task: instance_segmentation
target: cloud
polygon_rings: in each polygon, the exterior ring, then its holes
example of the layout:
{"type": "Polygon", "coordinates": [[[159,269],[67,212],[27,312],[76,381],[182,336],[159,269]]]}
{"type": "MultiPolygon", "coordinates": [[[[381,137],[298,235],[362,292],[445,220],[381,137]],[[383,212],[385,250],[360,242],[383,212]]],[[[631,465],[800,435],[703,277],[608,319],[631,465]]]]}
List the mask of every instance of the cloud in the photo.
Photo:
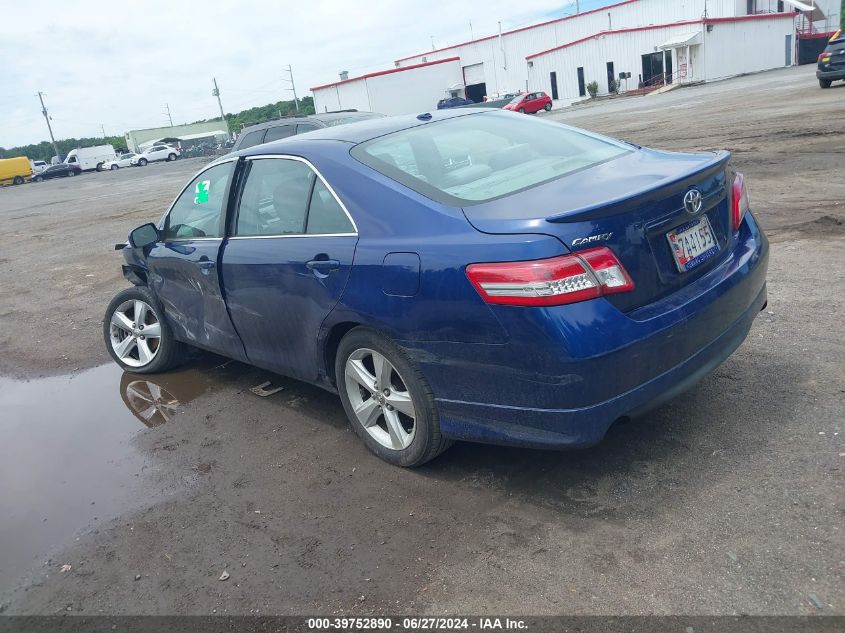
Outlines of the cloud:
{"type": "Polygon", "coordinates": [[[430,49],[432,36],[437,47],[468,40],[471,26],[475,37],[496,33],[498,19],[508,29],[570,12],[574,0],[535,0],[528,5],[502,0],[470,0],[419,3],[409,0],[370,0],[366,3],[323,0],[297,5],[286,2],[173,1],[151,0],[140,2],[71,2],[13,3],[5,7],[0,33],[4,71],[0,76],[0,146],[10,147],[44,140],[47,136],[36,93],[43,90],[57,138],[99,136],[101,124],[111,136],[132,129],[165,125],[164,104],[169,103],[175,124],[217,116],[217,102],[211,95],[212,77],[217,77],[225,110],[230,112],[291,97],[283,68],[292,64],[299,97],[309,94],[309,87],[334,80],[340,70],[348,70],[354,75],[391,66],[394,59],[430,49]]]}

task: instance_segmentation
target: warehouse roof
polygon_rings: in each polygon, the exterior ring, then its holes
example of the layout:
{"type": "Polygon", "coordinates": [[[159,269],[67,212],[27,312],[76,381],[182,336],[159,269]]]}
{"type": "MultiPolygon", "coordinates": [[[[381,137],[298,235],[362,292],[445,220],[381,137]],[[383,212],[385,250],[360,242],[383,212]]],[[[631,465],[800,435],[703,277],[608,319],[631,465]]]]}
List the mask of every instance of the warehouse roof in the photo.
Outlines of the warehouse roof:
{"type": "MultiPolygon", "coordinates": [[[[510,35],[516,33],[531,30],[537,28],[578,18],[582,16],[610,9],[640,1],[641,0],[624,0],[619,2],[576,14],[566,16],[523,27],[517,28],[502,32],[502,36],[510,35]]],[[[408,56],[395,60],[396,63],[419,57],[437,53],[472,44],[498,38],[499,33],[475,39],[473,39],[460,43],[408,56]]]]}
{"type": "Polygon", "coordinates": [[[718,18],[708,18],[655,25],[651,25],[603,31],[564,44],[559,46],[526,56],[527,61],[547,54],[566,49],[599,37],[633,32],[701,24],[701,25],[740,22],[752,20],[764,20],[785,18],[794,19],[794,13],[785,12],[718,18]]]}
{"type": "Polygon", "coordinates": [[[404,67],[400,67],[366,74],[361,76],[317,86],[310,89],[312,91],[336,86],[352,82],[389,74],[420,68],[453,61],[458,61],[460,58],[456,56],[439,60],[412,65],[404,67]]]}

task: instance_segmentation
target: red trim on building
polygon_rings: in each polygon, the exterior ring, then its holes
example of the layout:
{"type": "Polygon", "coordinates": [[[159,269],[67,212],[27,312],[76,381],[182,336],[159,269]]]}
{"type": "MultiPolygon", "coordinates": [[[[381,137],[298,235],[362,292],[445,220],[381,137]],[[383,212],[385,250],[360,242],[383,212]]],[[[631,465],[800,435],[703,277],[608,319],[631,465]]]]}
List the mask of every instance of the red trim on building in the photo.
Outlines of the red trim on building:
{"type": "MultiPolygon", "coordinates": [[[[554,19],[539,23],[502,32],[502,36],[509,35],[573,19],[594,13],[634,3],[641,0],[624,0],[618,3],[572,15],[554,19]]],[[[457,44],[412,55],[395,60],[396,63],[445,51],[475,43],[487,41],[498,38],[498,34],[491,35],[467,41],[457,44]]]]}
{"type": "Polygon", "coordinates": [[[460,57],[453,57],[397,68],[374,72],[357,77],[313,87],[309,89],[313,91],[336,86],[352,82],[389,74],[430,66],[448,62],[459,61],[460,57]]]}
{"type": "Polygon", "coordinates": [[[598,32],[592,35],[543,51],[529,55],[524,59],[529,60],[554,52],[568,48],[604,35],[613,35],[641,31],[670,28],[679,26],[742,22],[742,21],[787,18],[794,19],[794,13],[783,12],[785,13],[758,14],[743,16],[716,18],[711,18],[656,25],[651,25],[598,32]]]}

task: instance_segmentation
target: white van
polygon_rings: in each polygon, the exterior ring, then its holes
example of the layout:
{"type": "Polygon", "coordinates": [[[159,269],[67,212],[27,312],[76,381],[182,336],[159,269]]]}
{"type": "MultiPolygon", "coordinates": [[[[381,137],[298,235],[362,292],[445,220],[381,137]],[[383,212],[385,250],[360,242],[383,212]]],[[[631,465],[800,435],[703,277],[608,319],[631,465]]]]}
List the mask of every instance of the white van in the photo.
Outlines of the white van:
{"type": "Polygon", "coordinates": [[[69,152],[64,162],[70,165],[77,165],[83,170],[101,170],[104,163],[116,159],[114,147],[110,144],[90,147],[74,149],[69,152]]]}
{"type": "Polygon", "coordinates": [[[33,175],[43,172],[49,166],[46,161],[38,160],[30,160],[31,167],[32,169],[33,175]]]}

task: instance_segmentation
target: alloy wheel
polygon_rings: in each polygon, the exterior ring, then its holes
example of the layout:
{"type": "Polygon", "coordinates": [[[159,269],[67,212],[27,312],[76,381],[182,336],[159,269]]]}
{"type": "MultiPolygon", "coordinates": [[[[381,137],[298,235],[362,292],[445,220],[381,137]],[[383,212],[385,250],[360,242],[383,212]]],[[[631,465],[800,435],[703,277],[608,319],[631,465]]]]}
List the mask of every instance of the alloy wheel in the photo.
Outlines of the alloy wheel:
{"type": "Polygon", "coordinates": [[[123,364],[132,367],[144,367],[154,360],[159,350],[161,342],[161,326],[155,313],[151,306],[142,300],[135,299],[124,302],[113,312],[110,321],[110,339],[113,351],[123,364]]]}
{"type": "Polygon", "coordinates": [[[381,445],[391,450],[402,450],[408,447],[414,439],[416,411],[406,384],[397,370],[384,355],[374,350],[363,348],[353,352],[346,361],[344,381],[350,403],[358,420],[366,431],[381,445]]]}

